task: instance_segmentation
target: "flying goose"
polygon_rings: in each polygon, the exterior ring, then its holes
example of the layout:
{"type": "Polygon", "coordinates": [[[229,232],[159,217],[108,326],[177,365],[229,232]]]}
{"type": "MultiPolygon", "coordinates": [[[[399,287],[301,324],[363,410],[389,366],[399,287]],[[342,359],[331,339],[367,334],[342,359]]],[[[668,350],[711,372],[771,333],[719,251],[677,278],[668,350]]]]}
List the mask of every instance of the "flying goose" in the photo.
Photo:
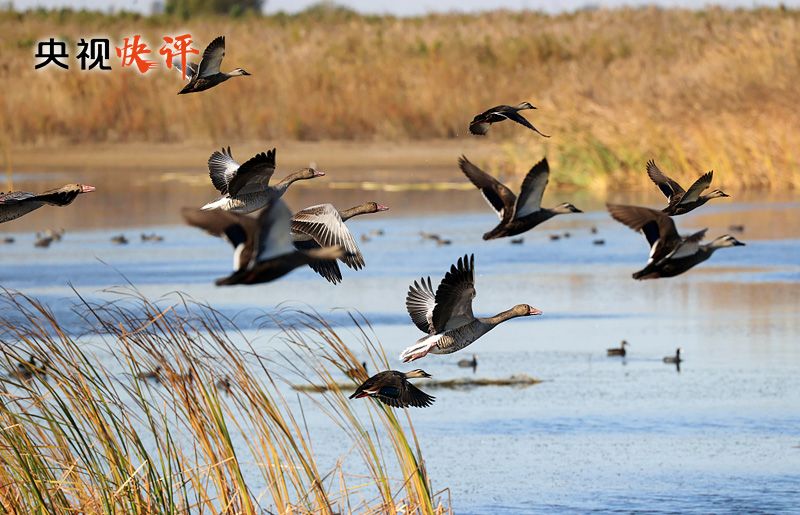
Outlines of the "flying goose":
{"type": "Polygon", "coordinates": [[[544,134],[537,129],[525,118],[518,111],[525,110],[536,109],[537,108],[528,102],[522,102],[516,106],[502,105],[496,106],[485,111],[475,116],[469,126],[469,131],[474,135],[485,135],[488,131],[491,124],[500,122],[504,120],[509,119],[530,129],[544,137],[549,138],[550,136],[544,134]]]}
{"type": "MultiPolygon", "coordinates": [[[[363,256],[353,237],[344,222],[355,216],[385,211],[390,208],[375,202],[368,202],[340,212],[331,204],[322,204],[309,207],[300,211],[293,216],[291,222],[292,240],[295,247],[301,251],[306,251],[324,246],[342,246],[347,253],[340,260],[353,270],[361,270],[365,264],[363,256]]],[[[342,281],[341,271],[336,261],[315,261],[308,264],[312,269],[331,283],[336,284],[342,281]]]]}
{"type": "Polygon", "coordinates": [[[546,158],[535,164],[528,173],[522,183],[519,198],[507,187],[480,169],[468,160],[465,156],[461,156],[459,163],[461,170],[474,185],[478,188],[491,207],[495,210],[501,222],[493,229],[482,236],[484,240],[517,235],[525,232],[559,214],[574,213],[583,212],[570,203],[564,203],[554,208],[541,208],[541,202],[549,177],[549,166],[546,158]]]}
{"type": "Polygon", "coordinates": [[[717,188],[706,194],[701,193],[711,185],[714,171],[707,172],[697,179],[688,190],[684,190],[678,183],[664,174],[657,166],[654,161],[650,159],[647,163],[646,169],[649,177],[659,188],[669,201],[668,206],[661,211],[672,216],[687,213],[703,205],[710,199],[724,197],[730,196],[717,188]]]}
{"type": "Polygon", "coordinates": [[[205,204],[201,209],[207,210],[220,209],[245,214],[261,209],[266,206],[268,197],[275,192],[279,198],[284,194],[290,185],[296,181],[325,176],[324,172],[311,168],[305,168],[287,176],[274,186],[269,186],[269,182],[275,170],[276,149],[257,154],[241,165],[233,159],[230,147],[212,153],[208,161],[209,173],[212,183],[222,196],[216,200],[205,204]]]}
{"type": "Polygon", "coordinates": [[[519,304],[508,310],[487,318],[475,318],[472,309],[472,301],[476,293],[474,285],[474,255],[469,256],[465,255],[447,272],[434,294],[430,278],[417,280],[410,286],[406,299],[406,306],[412,321],[426,335],[401,353],[400,358],[404,363],[422,358],[429,353],[440,354],[448,354],[463,349],[504,321],[520,316],[540,315],[541,311],[526,304],[519,304]]]}
{"type": "Polygon", "coordinates": [[[95,187],[82,184],[68,184],[57,189],[51,190],[38,194],[29,192],[15,191],[0,194],[0,223],[8,222],[27,214],[45,205],[66,206],[73,202],[78,195],[95,191],[95,187]]]}
{"type": "Polygon", "coordinates": [[[191,65],[187,65],[187,77],[191,73],[191,77],[189,81],[178,94],[185,94],[203,91],[218,85],[232,77],[239,76],[252,75],[239,67],[227,73],[220,72],[220,66],[225,55],[225,36],[220,36],[215,39],[206,47],[201,60],[195,71],[190,70],[191,65]]]}
{"type": "Polygon", "coordinates": [[[607,356],[620,356],[625,357],[627,353],[626,348],[629,344],[626,340],[622,340],[619,347],[613,348],[607,348],[607,356]]]}
{"type": "Polygon", "coordinates": [[[432,376],[419,368],[405,373],[392,370],[380,372],[371,377],[361,384],[349,398],[351,399],[369,396],[377,399],[389,406],[398,408],[405,407],[426,407],[431,405],[435,398],[425,393],[410,383],[407,379],[418,378],[428,378],[432,376]]]}
{"type": "Polygon", "coordinates": [[[729,235],[723,235],[707,244],[701,244],[707,228],[688,236],[680,236],[671,217],[663,213],[646,207],[607,204],[607,208],[614,219],[626,225],[632,229],[643,233],[651,247],[649,259],[645,268],[633,274],[633,278],[637,280],[676,276],[706,260],[719,248],[746,245],[729,235]]]}
{"type": "Polygon", "coordinates": [[[185,207],[182,212],[187,223],[205,230],[215,236],[223,236],[234,246],[234,272],[227,277],[218,279],[216,285],[254,284],[272,281],[297,268],[318,260],[334,260],[344,256],[344,250],[336,245],[302,251],[296,250],[291,241],[290,230],[291,213],[285,203],[273,193],[268,200],[268,206],[255,218],[223,210],[199,210],[185,207]]]}

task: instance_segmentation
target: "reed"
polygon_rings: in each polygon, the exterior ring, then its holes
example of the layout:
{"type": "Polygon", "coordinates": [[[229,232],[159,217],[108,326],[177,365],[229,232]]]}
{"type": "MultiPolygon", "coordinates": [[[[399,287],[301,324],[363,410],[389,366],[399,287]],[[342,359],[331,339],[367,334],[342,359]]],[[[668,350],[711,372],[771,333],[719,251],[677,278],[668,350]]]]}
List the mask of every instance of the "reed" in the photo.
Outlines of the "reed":
{"type": "MultiPolygon", "coordinates": [[[[377,513],[449,513],[442,496],[434,493],[410,418],[402,422],[398,413],[375,402],[351,403],[337,386],[335,378],[358,363],[349,345],[319,314],[285,309],[264,317],[280,344],[273,352],[256,352],[255,344],[221,313],[178,294],[154,303],[130,289],[108,302],[94,303],[80,297],[75,312],[86,330],[79,338],[39,301],[16,292],[4,292],[0,336],[3,366],[12,373],[0,380],[0,506],[8,513],[319,513],[342,512],[377,513]],[[305,421],[309,409],[324,413],[335,430],[334,439],[325,439],[326,453],[338,458],[319,461],[315,438],[305,421]],[[299,395],[284,386],[290,378],[331,384],[332,389],[323,395],[299,395]],[[157,382],[143,374],[159,366],[157,382]]],[[[366,321],[353,315],[355,333],[347,339],[369,355],[375,368],[386,368],[386,359],[366,321]]]]}
{"type": "Polygon", "coordinates": [[[616,184],[644,185],[643,164],[652,157],[679,180],[690,181],[709,168],[717,171],[716,185],[729,188],[800,187],[800,123],[793,107],[800,96],[800,17],[797,11],[784,9],[733,10],[713,8],[697,11],[649,8],[584,11],[553,16],[532,12],[494,12],[478,15],[447,14],[412,18],[361,16],[346,10],[318,7],[294,16],[183,19],[126,15],[110,16],[68,11],[0,14],[4,38],[0,43],[4,64],[0,71],[1,127],[9,143],[44,146],[58,142],[207,142],[210,147],[240,141],[309,140],[426,140],[434,138],[471,138],[465,132],[472,115],[494,104],[530,101],[540,109],[529,113],[536,125],[554,137],[546,141],[517,127],[496,126],[487,137],[505,142],[505,150],[489,163],[495,172],[520,175],[545,153],[559,172],[555,183],[600,189],[616,184]],[[182,83],[176,73],[161,68],[144,76],[120,67],[114,56],[112,72],[33,70],[35,42],[51,35],[73,41],[93,35],[107,35],[116,46],[125,35],[142,34],[157,54],[162,35],[190,31],[200,48],[218,34],[228,35],[225,67],[241,66],[254,74],[201,94],[176,97],[182,83]]]}

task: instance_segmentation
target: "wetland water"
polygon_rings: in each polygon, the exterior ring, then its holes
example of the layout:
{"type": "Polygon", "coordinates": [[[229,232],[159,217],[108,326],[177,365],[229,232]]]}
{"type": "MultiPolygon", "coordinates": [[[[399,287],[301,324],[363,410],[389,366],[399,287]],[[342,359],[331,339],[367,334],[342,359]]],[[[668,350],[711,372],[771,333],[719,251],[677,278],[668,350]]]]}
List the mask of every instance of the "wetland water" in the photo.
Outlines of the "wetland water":
{"type": "MultiPolygon", "coordinates": [[[[478,354],[477,377],[504,377],[520,372],[546,380],[535,387],[431,391],[438,398],[431,408],[411,412],[435,490],[449,487],[457,513],[600,512],[789,512],[797,510],[800,485],[800,198],[785,197],[766,203],[756,196],[713,202],[694,213],[676,218],[681,233],[708,227],[710,238],[726,232],[730,224],[746,224],[740,238],[748,246],[718,251],[711,260],[675,279],[637,282],[629,278],[648,256],[644,238],[610,219],[597,199],[575,193],[546,192],[545,206],[569,199],[588,213],[559,217],[525,235],[524,245],[480,239],[497,221],[475,191],[390,192],[301,188],[286,196],[292,209],[330,200],[341,208],[374,199],[391,206],[393,211],[348,222],[356,236],[380,228],[386,234],[361,245],[368,267],[357,273],[343,267],[344,283],[334,287],[304,269],[270,285],[216,289],[211,281],[228,273],[232,254],[226,243],[179,224],[177,208],[214,198],[206,185],[159,196],[156,188],[108,183],[111,198],[84,196],[68,209],[46,208],[0,228],[17,242],[0,247],[0,284],[46,300],[64,320],[74,299],[67,282],[89,297],[128,279],[152,299],[179,289],[230,314],[253,308],[267,310],[284,301],[312,306],[325,315],[338,306],[360,310],[372,323],[395,368],[406,369],[395,356],[420,336],[405,312],[404,299],[409,282],[428,274],[436,283],[460,254],[476,253],[476,315],[490,315],[523,301],[541,309],[545,315],[507,322],[458,355],[430,356],[416,363],[440,380],[473,374],[456,366],[457,360],[478,354]],[[33,230],[62,226],[68,230],[64,240],[46,249],[33,248],[33,230]],[[630,342],[627,359],[607,358],[604,351],[624,339],[630,342]],[[440,233],[453,244],[439,247],[418,237],[421,230],[440,233]],[[681,346],[685,360],[679,372],[661,360],[681,346]],[[140,243],[138,233],[154,231],[166,237],[162,243],[140,243]],[[111,244],[110,236],[124,232],[132,242],[124,247],[111,244]],[[149,201],[129,206],[124,200],[131,191],[149,201]],[[571,237],[550,242],[549,235],[567,232],[571,237]],[[600,237],[606,245],[591,244],[600,237]]],[[[311,430],[332,458],[347,452],[334,440],[327,441],[329,419],[306,411],[311,430]]],[[[241,317],[242,328],[269,351],[269,335],[241,317]]],[[[614,198],[655,205],[663,200],[654,192],[614,198]]],[[[338,324],[347,326],[347,318],[333,314],[338,324]]],[[[38,175],[26,178],[38,189],[38,175]]]]}

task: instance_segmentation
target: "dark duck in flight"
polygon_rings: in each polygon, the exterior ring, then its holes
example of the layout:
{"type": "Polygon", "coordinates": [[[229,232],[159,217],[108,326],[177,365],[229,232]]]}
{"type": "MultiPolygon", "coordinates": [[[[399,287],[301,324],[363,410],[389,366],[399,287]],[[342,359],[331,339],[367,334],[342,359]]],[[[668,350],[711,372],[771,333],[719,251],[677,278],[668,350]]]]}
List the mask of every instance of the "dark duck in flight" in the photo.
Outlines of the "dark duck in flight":
{"type": "Polygon", "coordinates": [[[638,280],[677,276],[706,260],[719,248],[746,245],[730,235],[723,235],[706,244],[701,243],[708,229],[704,229],[688,236],[678,234],[673,219],[662,212],[640,206],[614,205],[608,204],[608,210],[613,218],[634,230],[642,232],[650,245],[650,254],[646,266],[633,274],[633,278],[638,280]]]}
{"type": "Polygon", "coordinates": [[[349,398],[361,398],[369,396],[377,399],[389,406],[397,408],[410,407],[426,407],[431,405],[435,398],[422,391],[410,383],[407,379],[418,378],[429,378],[431,375],[419,369],[404,373],[392,370],[380,372],[371,377],[361,384],[349,398]]]}
{"type": "Polygon", "coordinates": [[[647,173],[650,178],[668,199],[669,203],[662,211],[670,216],[685,214],[701,206],[713,198],[729,197],[730,196],[717,188],[706,194],[701,193],[710,186],[713,176],[713,171],[707,172],[697,179],[688,190],[684,190],[678,183],[664,174],[651,159],[647,164],[647,173]]]}
{"type": "Polygon", "coordinates": [[[475,116],[469,126],[469,131],[474,135],[485,135],[488,131],[491,124],[500,122],[509,119],[530,129],[544,137],[549,138],[550,136],[542,133],[520,114],[519,111],[536,109],[537,108],[528,102],[522,102],[516,106],[502,105],[496,106],[485,111],[475,116]]]}
{"type": "Polygon", "coordinates": [[[519,196],[515,195],[510,189],[477,167],[464,156],[459,159],[461,170],[480,191],[488,203],[495,211],[500,219],[499,225],[482,236],[484,240],[513,236],[523,233],[559,214],[578,213],[583,212],[570,203],[564,203],[552,208],[541,208],[542,197],[549,179],[549,166],[546,158],[535,164],[528,173],[522,183],[519,196]]]}

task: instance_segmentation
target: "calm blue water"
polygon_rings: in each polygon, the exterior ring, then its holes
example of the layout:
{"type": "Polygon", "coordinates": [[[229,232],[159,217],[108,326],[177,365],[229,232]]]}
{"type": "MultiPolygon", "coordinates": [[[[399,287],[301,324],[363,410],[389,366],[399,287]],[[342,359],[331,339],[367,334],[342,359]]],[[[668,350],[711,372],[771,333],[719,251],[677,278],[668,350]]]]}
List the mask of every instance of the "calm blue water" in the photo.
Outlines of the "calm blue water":
{"type": "MultiPolygon", "coordinates": [[[[490,315],[523,301],[541,309],[545,315],[507,322],[458,355],[426,357],[417,364],[440,380],[472,374],[454,364],[462,357],[478,354],[477,377],[504,377],[521,372],[547,380],[530,388],[482,388],[463,391],[433,390],[437,402],[429,409],[411,411],[435,490],[449,488],[457,513],[653,512],[658,513],[790,513],[800,507],[800,225],[800,201],[777,204],[716,204],[676,220],[684,233],[709,225],[710,238],[727,232],[728,224],[746,222],[745,247],[722,250],[691,272],[670,280],[635,282],[629,276],[647,260],[645,240],[599,211],[559,218],[528,234],[520,247],[504,241],[483,242],[479,236],[497,221],[487,210],[395,217],[392,212],[351,222],[356,235],[381,227],[387,234],[361,245],[368,267],[359,273],[344,268],[344,283],[333,287],[304,269],[270,285],[216,289],[213,279],[227,274],[232,256],[227,245],[196,230],[179,226],[130,228],[104,231],[72,231],[48,249],[34,249],[30,234],[17,234],[17,243],[0,247],[0,284],[47,300],[61,318],[81,326],[69,307],[74,301],[68,282],[88,297],[105,297],[101,290],[130,281],[152,299],[179,290],[237,317],[237,324],[268,350],[270,330],[260,330],[258,316],[281,302],[312,306],[325,314],[337,306],[363,311],[398,369],[404,369],[395,356],[420,336],[404,310],[405,291],[412,280],[430,274],[436,283],[457,256],[475,252],[477,276],[475,314],[490,315]],[[419,231],[441,232],[454,243],[441,248],[419,239],[419,231]],[[624,339],[631,343],[627,359],[607,358],[604,351],[624,339]],[[681,346],[686,360],[679,371],[661,360],[681,346]],[[163,243],[139,243],[138,233],[155,231],[166,237],[163,243]],[[112,246],[109,237],[125,231],[132,243],[126,246],[112,246]],[[571,237],[551,242],[548,235],[567,231],[571,237]],[[606,239],[604,247],[591,244],[597,238],[606,239]]],[[[348,450],[339,447],[326,417],[306,412],[323,454],[335,458],[348,450]]],[[[329,317],[343,327],[350,323],[344,312],[332,312],[329,317]]]]}

